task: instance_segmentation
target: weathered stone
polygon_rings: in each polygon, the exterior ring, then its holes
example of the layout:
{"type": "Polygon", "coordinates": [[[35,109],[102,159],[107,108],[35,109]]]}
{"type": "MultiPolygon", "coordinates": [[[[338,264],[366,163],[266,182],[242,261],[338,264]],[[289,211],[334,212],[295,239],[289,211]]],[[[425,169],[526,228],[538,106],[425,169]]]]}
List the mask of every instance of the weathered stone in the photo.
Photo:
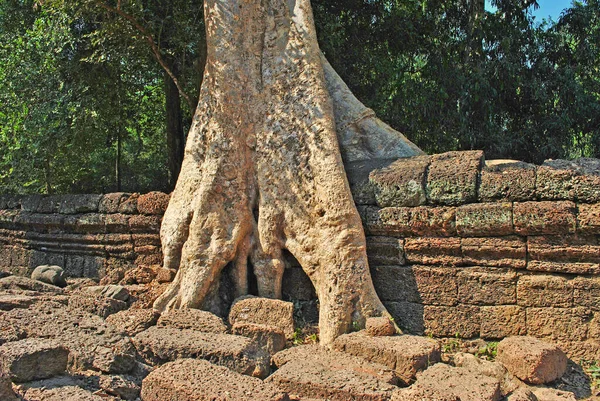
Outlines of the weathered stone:
{"type": "Polygon", "coordinates": [[[481,374],[496,379],[500,382],[500,387],[502,395],[510,394],[522,385],[521,382],[514,378],[502,364],[495,362],[482,359],[472,354],[462,352],[458,352],[452,356],[452,361],[454,366],[463,368],[475,374],[481,374]]]}
{"type": "Polygon", "coordinates": [[[403,236],[410,235],[411,231],[409,226],[410,216],[410,208],[406,207],[398,208],[386,208],[382,209],[374,206],[359,206],[357,209],[361,218],[366,234],[370,235],[389,236],[403,236]]]}
{"type": "Polygon", "coordinates": [[[577,226],[577,231],[583,234],[598,234],[600,231],[600,203],[588,204],[578,203],[577,226]]]}
{"type": "Polygon", "coordinates": [[[137,209],[139,213],[147,215],[163,215],[168,205],[170,197],[169,195],[161,192],[154,191],[146,194],[140,195],[137,201],[137,209]]]}
{"type": "Polygon", "coordinates": [[[105,215],[105,226],[107,233],[114,233],[129,234],[129,220],[130,216],[124,214],[117,213],[105,215]]]}
{"type": "Polygon", "coordinates": [[[205,333],[189,329],[180,329],[169,327],[159,327],[155,326],[134,336],[133,341],[139,353],[149,362],[156,364],[163,363],[181,358],[200,358],[205,359],[213,363],[227,367],[239,373],[260,377],[265,377],[269,371],[269,359],[267,354],[261,350],[246,337],[225,334],[205,333]]]}
{"type": "Polygon", "coordinates": [[[0,373],[0,400],[7,401],[19,401],[19,400],[13,390],[11,381],[8,375],[4,374],[5,373],[0,373]]]}
{"type": "Polygon", "coordinates": [[[398,390],[390,401],[498,401],[502,398],[500,387],[500,380],[478,373],[474,373],[465,368],[457,367],[453,367],[442,363],[438,363],[418,375],[416,383],[407,389],[398,390]]]}
{"type": "Polygon", "coordinates": [[[56,341],[52,340],[30,338],[7,344],[0,346],[0,368],[4,374],[8,375],[13,382],[25,382],[35,380],[48,378],[62,374],[66,370],[69,350],[56,341]]]}
{"type": "Polygon", "coordinates": [[[260,347],[267,351],[268,354],[274,354],[285,348],[286,343],[286,339],[283,331],[279,328],[271,326],[249,323],[237,323],[232,326],[232,334],[246,337],[252,339],[260,347]]]}
{"type": "Polygon", "coordinates": [[[390,318],[386,317],[372,317],[366,319],[365,326],[365,331],[368,335],[376,337],[387,336],[391,336],[396,334],[396,328],[390,318]]]}
{"type": "Polygon", "coordinates": [[[522,275],[518,277],[517,290],[517,304],[521,306],[530,307],[569,307],[573,306],[573,287],[570,281],[561,276],[549,275],[522,275]]]}
{"type": "Polygon", "coordinates": [[[560,234],[574,233],[576,230],[576,219],[575,215],[576,207],[574,203],[570,201],[546,201],[542,202],[515,202],[513,205],[513,220],[515,232],[521,235],[560,234]]]}
{"type": "Polygon", "coordinates": [[[370,265],[388,266],[393,265],[404,265],[406,261],[404,255],[404,240],[390,237],[383,237],[378,236],[374,237],[367,237],[367,254],[370,265]]]}
{"type": "Polygon", "coordinates": [[[457,276],[458,290],[458,299],[463,303],[477,305],[492,305],[515,304],[517,299],[517,276],[514,271],[489,268],[473,268],[460,269],[457,276]]]}
{"type": "Polygon", "coordinates": [[[485,162],[485,166],[481,172],[479,192],[479,200],[483,202],[488,202],[500,200],[513,201],[525,201],[534,199],[535,195],[536,173],[536,169],[534,165],[518,161],[504,160],[490,160],[485,162]]]}
{"type": "Polygon", "coordinates": [[[407,238],[405,241],[405,251],[407,262],[414,264],[433,265],[456,266],[464,263],[461,250],[461,242],[460,238],[437,238],[424,237],[420,238],[407,238]]]}
{"type": "Polygon", "coordinates": [[[532,388],[532,391],[535,396],[537,401],[576,401],[577,399],[574,393],[566,391],[559,390],[551,388],[546,388],[541,387],[537,388],[532,388]]]}
{"type": "Polygon", "coordinates": [[[35,280],[63,288],[67,285],[66,281],[63,275],[64,273],[63,269],[59,266],[46,265],[42,265],[35,268],[31,276],[32,280],[35,280]]]}
{"type": "Polygon", "coordinates": [[[388,310],[395,320],[395,322],[405,334],[421,335],[425,335],[424,320],[424,307],[421,303],[403,302],[386,302],[385,305],[388,310]]]}
{"type": "Polygon", "coordinates": [[[131,376],[121,375],[101,375],[99,381],[99,386],[108,394],[118,397],[123,400],[134,401],[139,398],[141,389],[140,382],[131,376]]]}
{"type": "Polygon", "coordinates": [[[473,202],[477,201],[477,185],[480,169],[483,163],[483,151],[464,151],[462,152],[450,152],[434,155],[429,168],[426,188],[428,200],[435,204],[456,205],[473,202]]]}
{"type": "MultiPolygon", "coordinates": [[[[440,236],[444,237],[456,235],[456,208],[452,207],[432,207],[422,206],[409,209],[410,220],[409,221],[410,235],[415,236],[440,236]]],[[[386,209],[382,209],[382,214],[386,209]]]]}
{"type": "Polygon", "coordinates": [[[539,401],[538,399],[532,391],[528,388],[524,386],[518,388],[513,392],[508,395],[506,400],[509,401],[539,401]]]}
{"type": "Polygon", "coordinates": [[[371,273],[374,285],[380,298],[384,301],[393,301],[412,302],[417,303],[421,302],[421,296],[417,285],[413,268],[409,266],[371,266],[371,273]]]}
{"type": "Polygon", "coordinates": [[[115,331],[128,336],[134,336],[143,331],[156,324],[160,314],[150,309],[128,309],[130,310],[125,310],[112,314],[106,318],[106,324],[112,327],[115,331]]]}
{"type": "Polygon", "coordinates": [[[120,285],[102,285],[100,286],[90,286],[82,288],[82,292],[95,296],[99,296],[116,300],[124,302],[128,301],[130,297],[129,291],[124,287],[120,285]]]}
{"type": "Polygon", "coordinates": [[[23,384],[18,387],[18,391],[24,400],[47,401],[118,401],[118,399],[109,395],[97,390],[97,387],[90,382],[92,381],[77,377],[64,375],[49,379],[30,382],[23,384]]]}
{"type": "Polygon", "coordinates": [[[134,215],[129,218],[129,227],[132,233],[138,233],[159,232],[161,224],[161,216],[151,215],[134,215]]]}
{"type": "Polygon", "coordinates": [[[527,270],[539,272],[560,273],[586,275],[596,275],[600,274],[600,263],[589,263],[567,262],[560,262],[542,261],[530,260],[527,264],[527,270]]]}
{"type": "Polygon", "coordinates": [[[479,336],[481,323],[480,307],[474,306],[459,305],[455,307],[441,306],[426,306],[424,308],[423,318],[424,322],[425,332],[436,337],[453,337],[470,338],[479,336]]]}
{"type": "Polygon", "coordinates": [[[561,262],[578,262],[598,264],[600,257],[600,245],[596,236],[566,235],[554,236],[550,234],[545,236],[528,236],[528,255],[530,260],[540,261],[561,262]]]}
{"type": "Polygon", "coordinates": [[[124,193],[118,192],[120,193],[112,193],[103,195],[99,203],[98,210],[101,213],[110,214],[114,213],[118,213],[120,203],[128,198],[130,194],[124,193]]]}
{"type": "Polygon", "coordinates": [[[241,297],[232,304],[229,314],[229,323],[232,325],[242,322],[260,324],[264,324],[280,328],[285,334],[288,339],[293,337],[294,333],[293,307],[292,303],[279,300],[265,298],[251,297],[241,297]]]}
{"type": "Polygon", "coordinates": [[[370,362],[386,366],[395,371],[399,378],[408,384],[414,380],[417,372],[427,369],[430,365],[440,361],[441,354],[440,345],[437,341],[428,338],[406,335],[386,337],[371,337],[362,332],[341,335],[334,341],[334,348],[345,353],[360,357],[370,362]]]}
{"type": "Polygon", "coordinates": [[[278,370],[265,381],[272,383],[282,390],[302,399],[310,398],[327,399],[333,401],[344,401],[353,399],[369,401],[378,401],[389,400],[392,391],[396,388],[397,378],[391,370],[382,365],[368,362],[361,358],[334,351],[329,351],[315,345],[305,345],[282,351],[274,355],[273,360],[278,370]]]}
{"type": "Polygon", "coordinates": [[[414,277],[419,293],[420,300],[427,305],[456,305],[458,301],[458,285],[456,275],[458,270],[453,268],[418,266],[413,266],[414,277]]]}
{"type": "Polygon", "coordinates": [[[525,239],[517,236],[508,236],[500,238],[461,238],[461,248],[464,263],[470,265],[496,267],[525,268],[527,264],[527,248],[525,239]]]}
{"type": "Polygon", "coordinates": [[[526,318],[526,312],[525,308],[513,305],[499,305],[497,306],[487,306],[481,308],[481,337],[487,339],[499,339],[510,336],[524,335],[527,333],[526,318]]]}
{"type": "Polygon", "coordinates": [[[35,280],[29,278],[18,276],[9,276],[4,278],[0,279],[0,288],[4,289],[15,290],[34,291],[39,292],[60,294],[64,292],[61,288],[35,280]]]}
{"type": "Polygon", "coordinates": [[[64,214],[86,213],[93,212],[97,212],[102,195],[94,194],[68,194],[70,195],[65,195],[60,198],[60,202],[59,213],[64,214]]]}
{"type": "Polygon", "coordinates": [[[273,385],[251,377],[241,375],[221,366],[216,366],[204,360],[192,359],[182,359],[163,365],[152,372],[143,380],[141,396],[144,401],[164,401],[168,400],[187,401],[212,401],[216,400],[223,401],[289,401],[288,395],[276,389],[273,385]]]}
{"type": "Polygon", "coordinates": [[[0,294],[0,311],[8,311],[17,308],[27,308],[38,300],[38,297],[19,294],[0,294]]]}
{"type": "Polygon", "coordinates": [[[512,203],[483,203],[481,204],[472,204],[460,206],[456,210],[456,229],[459,236],[464,237],[497,236],[511,235],[513,231],[512,203]]]}
{"type": "Polygon", "coordinates": [[[571,281],[574,289],[573,298],[575,306],[583,306],[595,311],[600,311],[600,278],[595,277],[591,278],[587,277],[577,277],[571,281]]]}
{"type": "Polygon", "coordinates": [[[387,167],[372,171],[369,176],[369,181],[374,187],[377,203],[380,207],[399,206],[417,206],[425,204],[427,200],[425,190],[426,176],[428,167],[431,160],[431,156],[416,156],[411,158],[404,158],[398,160],[387,167]]]}
{"type": "Polygon", "coordinates": [[[128,308],[127,303],[119,300],[102,296],[96,296],[89,294],[81,293],[83,294],[74,294],[70,296],[68,301],[69,307],[79,309],[99,316],[103,318],[106,318],[112,314],[122,311],[128,308]]]}
{"type": "Polygon", "coordinates": [[[537,172],[536,190],[540,199],[549,200],[576,200],[590,203],[600,201],[600,162],[596,159],[579,159],[574,161],[560,160],[546,160],[542,166],[538,167],[537,172]]]}
{"type": "Polygon", "coordinates": [[[497,351],[497,361],[503,364],[509,371],[509,372],[525,382],[532,384],[544,384],[555,380],[559,378],[565,373],[567,365],[567,358],[563,351],[556,346],[532,337],[507,337],[498,344],[497,351]]]}
{"type": "Polygon", "coordinates": [[[140,195],[137,192],[132,194],[128,194],[124,197],[119,200],[119,204],[117,212],[125,214],[135,214],[138,212],[137,207],[137,201],[140,195]]]}
{"type": "Polygon", "coordinates": [[[527,309],[527,331],[528,335],[540,338],[547,338],[556,341],[584,341],[587,337],[588,327],[592,314],[587,308],[535,308],[531,307],[527,309]]]}
{"type": "Polygon", "coordinates": [[[180,329],[190,329],[202,332],[221,334],[227,333],[227,327],[221,318],[209,312],[196,309],[180,309],[178,310],[171,310],[161,314],[160,318],[158,319],[157,326],[164,327],[170,327],[180,329]]]}

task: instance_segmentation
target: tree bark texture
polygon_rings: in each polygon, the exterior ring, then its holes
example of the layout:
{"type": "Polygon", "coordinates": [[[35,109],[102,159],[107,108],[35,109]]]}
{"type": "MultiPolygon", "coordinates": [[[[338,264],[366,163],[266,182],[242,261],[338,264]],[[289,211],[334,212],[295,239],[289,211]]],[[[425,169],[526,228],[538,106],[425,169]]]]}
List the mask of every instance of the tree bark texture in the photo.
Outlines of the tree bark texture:
{"type": "Polygon", "coordinates": [[[350,330],[354,324],[363,325],[366,317],[388,315],[374,290],[367,261],[364,232],[347,181],[342,158],[347,162],[377,158],[404,157],[422,153],[416,146],[377,119],[372,112],[358,101],[323,57],[317,43],[310,0],[206,0],[205,5],[208,56],[199,103],[187,141],[181,173],[164,218],[161,230],[165,267],[177,269],[176,278],[154,305],[160,311],[176,308],[202,308],[219,280],[220,273],[228,263],[232,263],[236,295],[247,294],[247,263],[252,263],[260,296],[280,298],[284,265],[282,250],[287,249],[299,262],[313,283],[320,302],[319,323],[321,343],[327,346],[339,335],[350,330]]]}

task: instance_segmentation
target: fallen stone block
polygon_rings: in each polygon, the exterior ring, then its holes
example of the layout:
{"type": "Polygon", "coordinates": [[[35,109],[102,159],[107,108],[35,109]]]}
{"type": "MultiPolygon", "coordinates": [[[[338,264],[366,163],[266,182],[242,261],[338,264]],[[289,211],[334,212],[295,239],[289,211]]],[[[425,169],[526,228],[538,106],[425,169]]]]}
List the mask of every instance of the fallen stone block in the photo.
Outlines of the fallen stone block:
{"type": "Polygon", "coordinates": [[[388,336],[392,336],[396,334],[396,328],[393,322],[387,317],[372,317],[366,319],[365,328],[366,334],[375,337],[388,336]]]}
{"type": "Polygon", "coordinates": [[[452,359],[454,366],[464,368],[476,374],[482,374],[496,379],[500,381],[500,386],[503,397],[512,393],[523,385],[523,384],[512,375],[508,371],[502,364],[478,358],[478,357],[472,354],[459,352],[453,355],[452,359]]]}
{"type": "Polygon", "coordinates": [[[37,297],[18,294],[0,294],[0,311],[8,311],[17,308],[27,308],[38,300],[37,297]]]}
{"type": "Polygon", "coordinates": [[[576,401],[576,396],[571,392],[548,388],[532,388],[532,391],[538,401],[576,401]]]}
{"type": "Polygon", "coordinates": [[[130,309],[118,312],[111,315],[106,318],[106,323],[120,333],[132,337],[141,332],[156,324],[160,315],[159,313],[151,309],[130,309]]]}
{"type": "Polygon", "coordinates": [[[292,338],[294,334],[293,303],[274,299],[253,297],[242,297],[233,302],[229,315],[229,323],[232,325],[243,322],[250,323],[261,324],[278,327],[283,331],[288,339],[292,338]]]}
{"type": "Polygon", "coordinates": [[[139,398],[141,389],[141,382],[132,376],[124,375],[101,375],[99,381],[99,385],[106,393],[117,397],[124,400],[133,401],[139,398]]]}
{"type": "Polygon", "coordinates": [[[36,267],[32,273],[31,278],[34,280],[40,281],[48,284],[63,288],[67,286],[67,283],[64,277],[64,273],[63,269],[59,266],[53,265],[41,265],[36,267]]]}
{"type": "Polygon", "coordinates": [[[286,339],[282,330],[273,326],[261,325],[249,323],[236,323],[232,328],[232,333],[235,335],[240,335],[252,339],[257,345],[265,350],[270,355],[274,354],[284,349],[286,344],[286,339]]]}
{"type": "Polygon", "coordinates": [[[27,401],[118,401],[118,399],[105,395],[94,394],[95,386],[91,386],[85,380],[72,376],[60,376],[54,378],[30,382],[24,384],[18,387],[19,394],[27,401]]]}
{"type": "Polygon", "coordinates": [[[507,396],[506,400],[509,401],[538,401],[538,399],[532,391],[528,388],[523,386],[524,387],[520,387],[513,392],[507,396]]]}
{"type": "Polygon", "coordinates": [[[40,292],[61,294],[64,291],[61,288],[45,283],[25,277],[19,276],[10,276],[0,279],[0,289],[14,290],[33,291],[40,292]]]}
{"type": "Polygon", "coordinates": [[[69,297],[68,303],[69,307],[79,309],[99,316],[106,319],[110,315],[126,309],[128,307],[127,303],[119,300],[102,296],[96,296],[85,294],[74,294],[69,297]]]}
{"type": "Polygon", "coordinates": [[[128,290],[124,287],[120,285],[104,285],[100,286],[92,286],[81,288],[82,292],[88,293],[91,295],[114,299],[119,301],[126,302],[129,300],[130,295],[128,290]]]}
{"type": "Polygon", "coordinates": [[[434,204],[456,205],[474,202],[477,200],[477,187],[479,174],[483,164],[483,160],[484,156],[482,151],[455,151],[433,155],[431,161],[427,177],[426,191],[428,200],[434,204]]]}
{"type": "Polygon", "coordinates": [[[259,377],[265,377],[269,371],[269,356],[248,338],[240,336],[225,334],[205,333],[189,329],[180,329],[169,327],[158,327],[154,326],[136,335],[133,339],[136,349],[150,364],[159,364],[182,358],[200,358],[231,369],[239,373],[259,377]]]}
{"type": "Polygon", "coordinates": [[[189,329],[203,332],[214,333],[227,333],[227,327],[221,318],[210,312],[197,309],[180,309],[164,312],[158,320],[157,326],[164,327],[170,327],[180,329],[189,329]]]}
{"type": "Polygon", "coordinates": [[[164,401],[168,400],[189,401],[289,401],[289,397],[274,386],[252,377],[242,375],[221,366],[217,366],[200,359],[182,359],[166,364],[154,370],[142,382],[141,398],[145,401],[164,401]]]}
{"type": "Polygon", "coordinates": [[[370,337],[361,332],[339,336],[334,343],[334,348],[339,351],[363,358],[367,361],[380,364],[394,370],[400,379],[406,383],[411,383],[418,372],[426,369],[432,364],[440,361],[441,355],[440,345],[437,341],[428,338],[408,335],[385,337],[370,337]]]}
{"type": "Polygon", "coordinates": [[[5,344],[0,347],[0,368],[2,372],[10,377],[13,382],[26,382],[34,380],[49,378],[64,373],[67,367],[69,350],[56,341],[44,339],[37,339],[31,338],[5,344]]]}
{"type": "Polygon", "coordinates": [[[566,371],[568,359],[562,350],[556,346],[542,341],[536,338],[524,336],[522,337],[517,336],[504,339],[498,344],[497,353],[497,361],[501,363],[507,368],[509,372],[525,382],[532,384],[544,384],[555,380],[561,377],[566,371]]]}
{"type": "Polygon", "coordinates": [[[302,399],[325,399],[333,401],[359,400],[372,401],[390,400],[391,394],[397,387],[398,379],[392,370],[382,365],[369,362],[361,358],[336,351],[328,351],[316,345],[297,346],[280,352],[273,356],[273,361],[279,369],[265,380],[293,396],[302,399]]]}
{"type": "Polygon", "coordinates": [[[406,389],[397,390],[390,401],[499,401],[502,397],[500,389],[500,383],[497,379],[481,374],[474,373],[465,368],[455,367],[439,363],[417,375],[417,380],[413,385],[406,389]]]}

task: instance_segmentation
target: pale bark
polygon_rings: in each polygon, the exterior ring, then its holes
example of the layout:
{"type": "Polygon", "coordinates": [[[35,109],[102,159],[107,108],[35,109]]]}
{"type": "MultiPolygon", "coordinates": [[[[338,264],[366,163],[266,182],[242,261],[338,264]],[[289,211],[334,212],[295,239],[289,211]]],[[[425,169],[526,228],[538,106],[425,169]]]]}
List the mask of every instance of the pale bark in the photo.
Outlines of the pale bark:
{"type": "Polygon", "coordinates": [[[367,262],[364,233],[347,181],[341,154],[349,161],[380,157],[410,156],[421,153],[418,148],[380,121],[354,97],[322,56],[317,43],[309,0],[206,0],[205,4],[208,56],[198,108],[188,137],[182,169],[161,228],[165,267],[177,269],[175,280],[155,304],[155,309],[202,308],[218,283],[221,271],[229,262],[233,263],[237,296],[247,293],[247,262],[252,262],[260,296],[280,298],[284,263],[281,250],[286,249],[294,255],[314,284],[320,303],[320,343],[328,345],[339,335],[349,330],[354,322],[363,326],[365,317],[388,315],[374,289],[367,262]]]}

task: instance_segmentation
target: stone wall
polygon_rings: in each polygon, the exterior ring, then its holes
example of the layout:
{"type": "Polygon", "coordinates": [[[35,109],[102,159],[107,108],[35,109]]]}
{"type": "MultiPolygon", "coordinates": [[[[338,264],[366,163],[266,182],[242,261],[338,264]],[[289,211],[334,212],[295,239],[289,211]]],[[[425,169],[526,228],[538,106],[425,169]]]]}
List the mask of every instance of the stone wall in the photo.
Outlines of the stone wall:
{"type": "MultiPolygon", "coordinates": [[[[405,332],[443,337],[498,339],[506,336],[527,334],[549,339],[562,345],[573,356],[600,359],[600,160],[582,159],[574,162],[550,161],[541,166],[511,161],[484,161],[483,152],[471,151],[417,157],[379,164],[356,163],[347,167],[348,177],[366,230],[368,252],[375,286],[382,300],[405,332]]],[[[154,192],[146,195],[130,194],[0,197],[0,269],[26,275],[38,264],[52,263],[62,265],[70,276],[101,278],[114,270],[161,263],[159,233],[160,219],[168,202],[168,195],[154,192]]],[[[284,297],[309,310],[316,297],[310,281],[289,254],[284,281],[284,297]]]]}

